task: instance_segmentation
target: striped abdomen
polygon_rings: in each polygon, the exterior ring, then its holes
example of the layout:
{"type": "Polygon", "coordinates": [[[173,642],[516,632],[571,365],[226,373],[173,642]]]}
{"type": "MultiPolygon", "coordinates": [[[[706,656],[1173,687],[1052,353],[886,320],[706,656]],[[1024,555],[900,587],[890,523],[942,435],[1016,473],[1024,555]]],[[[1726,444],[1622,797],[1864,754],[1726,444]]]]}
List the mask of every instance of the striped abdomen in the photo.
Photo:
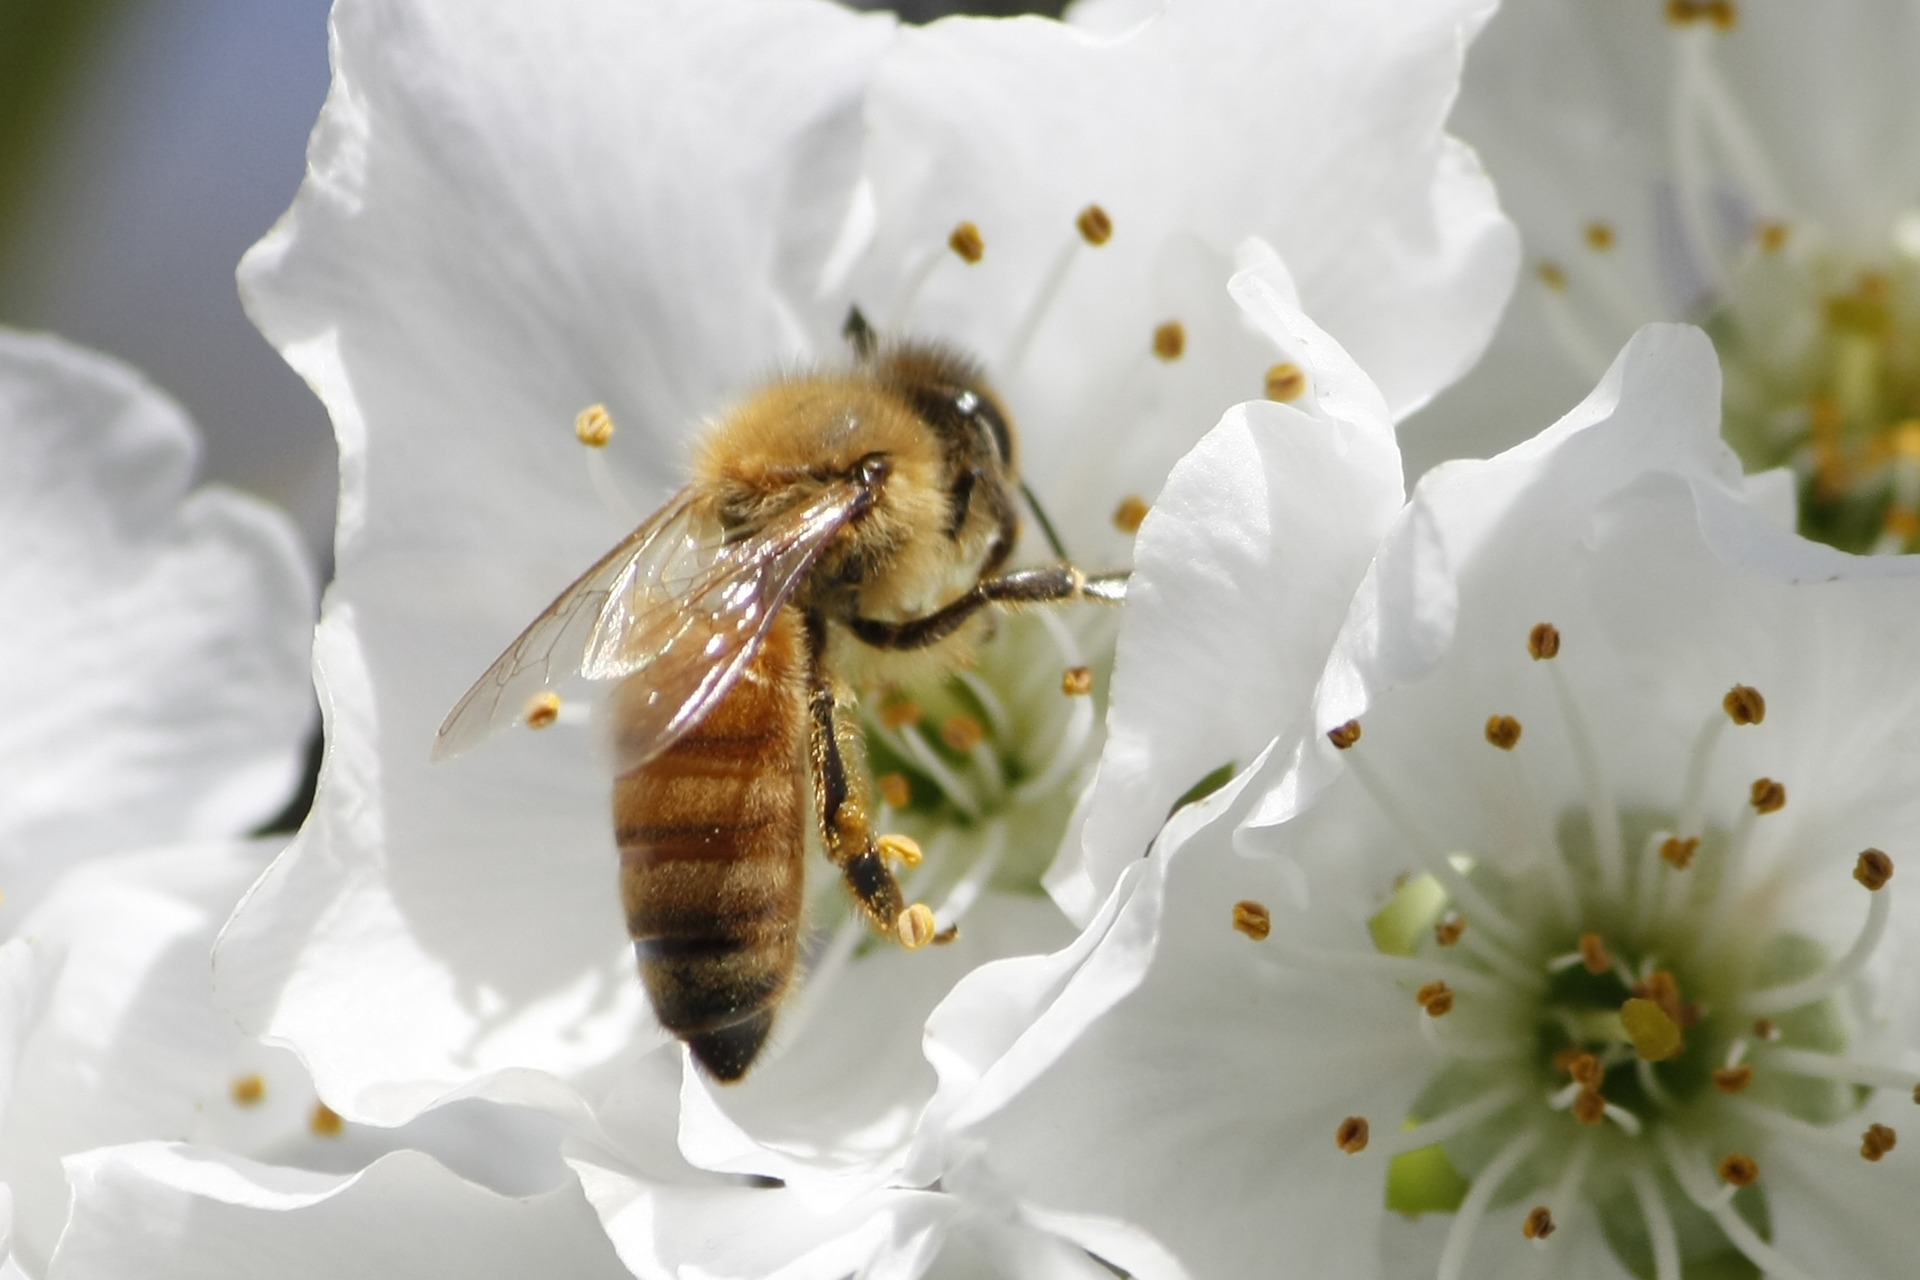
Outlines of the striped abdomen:
{"type": "Polygon", "coordinates": [[[621,893],[644,984],[658,1018],[716,1078],[729,1082],[744,1075],[770,1030],[775,1009],[791,982],[797,959],[803,905],[804,837],[810,816],[805,770],[806,710],[801,629],[790,615],[779,619],[745,675],[702,721],[659,756],[616,780],[613,805],[616,837],[621,853],[621,893]]]}

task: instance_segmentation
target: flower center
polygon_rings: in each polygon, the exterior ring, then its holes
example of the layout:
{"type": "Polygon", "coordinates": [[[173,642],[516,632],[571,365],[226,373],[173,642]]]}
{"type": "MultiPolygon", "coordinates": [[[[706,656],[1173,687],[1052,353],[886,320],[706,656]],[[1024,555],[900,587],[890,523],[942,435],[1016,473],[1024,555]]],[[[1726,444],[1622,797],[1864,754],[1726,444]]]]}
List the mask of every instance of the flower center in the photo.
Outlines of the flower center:
{"type": "MultiPolygon", "coordinates": [[[[1793,927],[1794,894],[1750,854],[1760,824],[1783,822],[1789,788],[1767,777],[1747,785],[1731,821],[1706,818],[1729,807],[1710,782],[1726,734],[1759,732],[1767,711],[1760,690],[1736,685],[1704,718],[1674,796],[1657,810],[1620,806],[1603,752],[1566,670],[1558,630],[1543,623],[1526,638],[1537,676],[1547,682],[1582,792],[1550,822],[1528,779],[1526,752],[1555,749],[1551,725],[1534,734],[1513,715],[1493,714],[1484,725],[1485,744],[1511,761],[1511,794],[1494,800],[1523,826],[1501,851],[1444,847],[1369,753],[1358,721],[1329,732],[1359,788],[1390,822],[1416,865],[1369,924],[1373,947],[1361,955],[1308,954],[1285,940],[1259,903],[1236,905],[1234,928],[1303,962],[1387,978],[1408,993],[1408,1015],[1445,1058],[1404,1117],[1349,1116],[1329,1125],[1342,1151],[1384,1153],[1387,1206],[1401,1213],[1450,1212],[1455,1216],[1435,1272],[1439,1280],[1464,1277],[1475,1234],[1499,1213],[1542,1248],[1571,1212],[1592,1211],[1619,1263],[1648,1280],[1812,1275],[1812,1259],[1785,1258],[1773,1244],[1767,1164],[1790,1146],[1846,1140],[1876,1088],[1915,1090],[1914,1073],[1849,1058],[1851,1025],[1838,995],[1861,977],[1887,926],[1893,859],[1872,848],[1830,867],[1835,887],[1850,868],[1865,920],[1841,955],[1793,927]]],[[[1894,1129],[1878,1123],[1859,1133],[1859,1158],[1877,1162],[1893,1147],[1894,1129]]]]}

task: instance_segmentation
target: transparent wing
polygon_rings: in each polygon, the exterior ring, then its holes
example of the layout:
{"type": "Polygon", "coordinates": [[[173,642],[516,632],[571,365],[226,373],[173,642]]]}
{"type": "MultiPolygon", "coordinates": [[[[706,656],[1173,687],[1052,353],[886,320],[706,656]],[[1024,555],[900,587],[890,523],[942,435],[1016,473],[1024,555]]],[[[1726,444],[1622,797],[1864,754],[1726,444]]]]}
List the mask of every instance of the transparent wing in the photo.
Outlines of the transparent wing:
{"type": "Polygon", "coordinates": [[[522,720],[529,701],[580,671],[589,640],[620,585],[634,582],[633,567],[643,562],[664,579],[685,581],[713,562],[720,552],[721,530],[711,508],[690,489],[683,489],[570,585],[520,635],[465,694],[440,727],[433,746],[432,757],[439,761],[466,751],[492,733],[522,720]]]}
{"type": "Polygon", "coordinates": [[[644,694],[621,693],[616,724],[610,726],[615,763],[622,772],[647,762],[702,719],[725,695],[746,670],[793,591],[827,544],[857,510],[865,490],[852,480],[831,486],[812,502],[739,541],[721,547],[709,565],[693,569],[678,564],[657,570],[641,555],[621,574],[588,642],[582,671],[598,681],[641,675],[644,694]]]}

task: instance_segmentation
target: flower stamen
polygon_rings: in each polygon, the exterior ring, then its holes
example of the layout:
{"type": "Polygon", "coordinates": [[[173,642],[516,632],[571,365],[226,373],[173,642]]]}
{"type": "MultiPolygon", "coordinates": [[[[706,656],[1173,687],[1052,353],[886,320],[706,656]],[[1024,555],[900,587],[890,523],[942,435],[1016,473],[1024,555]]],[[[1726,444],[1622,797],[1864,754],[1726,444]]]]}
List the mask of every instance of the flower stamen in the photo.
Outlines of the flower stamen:
{"type": "Polygon", "coordinates": [[[1830,968],[1795,982],[1747,993],[1738,1000],[1737,1007],[1743,1013],[1754,1015],[1776,1015],[1827,998],[1863,970],[1884,936],[1890,917],[1892,895],[1887,885],[1892,875],[1892,859],[1875,848],[1861,853],[1854,875],[1870,892],[1869,909],[1865,923],[1848,952],[1830,968]]]}
{"type": "Polygon", "coordinates": [[[1530,1155],[1542,1138],[1539,1129],[1531,1129],[1510,1140],[1474,1179],[1449,1228],[1436,1273],[1436,1280],[1459,1280],[1464,1271],[1472,1238],[1493,1199],[1516,1168],[1530,1155]]]}
{"type": "MultiPolygon", "coordinates": [[[[1606,770],[1582,706],[1562,665],[1554,660],[1545,669],[1573,749],[1585,793],[1594,842],[1598,875],[1602,892],[1617,899],[1624,888],[1625,863],[1622,832],[1610,776],[1606,770]]],[[[1554,653],[1559,650],[1559,633],[1554,630],[1554,653]]],[[[1530,653],[1534,646],[1530,635],[1530,653]]]]}
{"type": "Polygon", "coordinates": [[[1029,355],[1042,323],[1062,293],[1073,264],[1082,251],[1105,244],[1114,231],[1111,219],[1097,204],[1089,204],[1077,215],[1075,225],[1076,234],[1058,251],[1043,277],[1039,288],[1015,327],[1004,358],[997,366],[998,381],[1005,385],[1015,382],[1029,355]]]}

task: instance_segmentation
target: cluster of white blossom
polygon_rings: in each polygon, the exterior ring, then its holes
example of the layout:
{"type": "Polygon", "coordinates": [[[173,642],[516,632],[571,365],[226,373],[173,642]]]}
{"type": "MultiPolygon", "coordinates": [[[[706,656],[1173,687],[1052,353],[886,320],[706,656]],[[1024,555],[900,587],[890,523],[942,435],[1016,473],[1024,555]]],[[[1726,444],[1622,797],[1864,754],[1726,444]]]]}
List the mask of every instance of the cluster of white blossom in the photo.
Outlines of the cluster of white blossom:
{"type": "Polygon", "coordinates": [[[1064,20],[951,18],[920,28],[810,0],[335,0],[332,85],[295,206],[240,266],[249,314],[328,407],[341,449],[338,568],[320,619],[285,522],[229,494],[186,495],[191,430],[129,374],[47,339],[0,337],[0,580],[9,710],[0,739],[0,1274],[62,1280],[138,1277],[1191,1277],[1877,1280],[1911,1270],[1920,1155],[1895,1141],[1920,1092],[1920,922],[1896,878],[1920,828],[1919,574],[1920,410],[1920,4],[1912,0],[1214,0],[1082,0],[1064,20]],[[619,904],[607,770],[568,707],[442,764],[428,754],[442,717],[518,628],[680,482],[700,431],[771,373],[841,364],[855,308],[882,334],[931,337],[976,354],[1018,422],[1023,475],[1080,565],[1131,571],[1125,605],[1008,613],[971,668],[865,692],[860,723],[886,826],[922,851],[905,886],[950,934],[913,953],[874,938],[816,852],[802,976],[750,1076],[718,1085],[653,1018],[619,904]],[[281,806],[298,769],[309,634],[327,744],[312,814],[284,851],[241,838],[281,806]]]}

